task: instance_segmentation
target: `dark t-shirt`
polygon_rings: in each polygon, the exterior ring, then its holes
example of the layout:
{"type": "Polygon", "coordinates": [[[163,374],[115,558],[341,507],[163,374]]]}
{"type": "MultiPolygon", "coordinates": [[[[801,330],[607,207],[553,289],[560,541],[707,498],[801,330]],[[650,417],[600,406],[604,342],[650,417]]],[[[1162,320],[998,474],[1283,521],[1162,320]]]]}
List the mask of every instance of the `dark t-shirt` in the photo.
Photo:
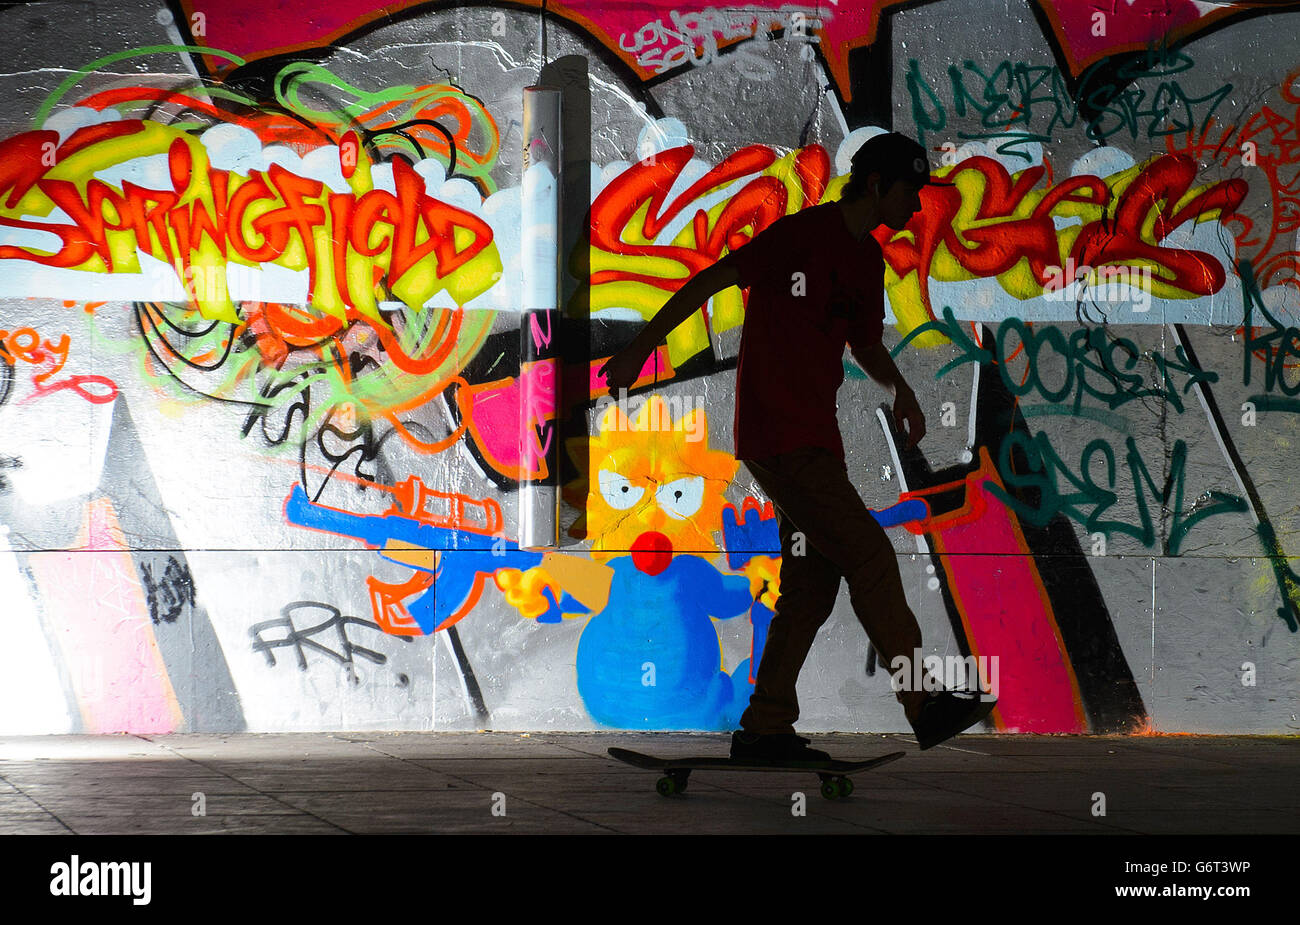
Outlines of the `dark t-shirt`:
{"type": "Polygon", "coordinates": [[[869,234],[860,242],[851,235],[836,202],[827,202],[781,218],[730,255],[729,260],[740,273],[739,287],[749,289],[738,363],[735,417],[735,457],[744,460],[788,452],[803,447],[822,447],[844,456],[836,413],[836,394],[844,379],[843,356],[846,342],[859,354],[882,340],[884,267],[880,245],[869,234]]]}

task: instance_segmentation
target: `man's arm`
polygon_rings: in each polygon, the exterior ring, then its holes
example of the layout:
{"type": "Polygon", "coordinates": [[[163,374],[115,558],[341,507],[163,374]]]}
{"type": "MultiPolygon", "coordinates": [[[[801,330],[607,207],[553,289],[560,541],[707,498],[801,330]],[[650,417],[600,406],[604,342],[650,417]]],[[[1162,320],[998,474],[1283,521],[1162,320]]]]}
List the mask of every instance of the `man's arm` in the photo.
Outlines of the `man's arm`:
{"type": "Polygon", "coordinates": [[[692,315],[715,293],[735,284],[740,280],[740,273],[730,260],[730,254],[695,274],[674,294],[642,329],[631,343],[603,365],[598,374],[606,376],[611,392],[630,387],[639,375],[647,359],[672,330],[692,315]]]}
{"type": "Polygon", "coordinates": [[[908,440],[905,449],[912,449],[926,433],[925,418],[913,391],[903,378],[888,350],[880,340],[868,347],[856,348],[850,345],[850,350],[855,360],[872,379],[889,390],[893,398],[893,412],[897,429],[907,434],[908,440]],[[908,425],[904,431],[904,421],[908,425]]]}
{"type": "Polygon", "coordinates": [[[880,340],[868,347],[855,347],[850,343],[851,355],[866,373],[879,384],[890,390],[891,394],[896,394],[901,390],[911,391],[894,362],[888,350],[880,340]]]}

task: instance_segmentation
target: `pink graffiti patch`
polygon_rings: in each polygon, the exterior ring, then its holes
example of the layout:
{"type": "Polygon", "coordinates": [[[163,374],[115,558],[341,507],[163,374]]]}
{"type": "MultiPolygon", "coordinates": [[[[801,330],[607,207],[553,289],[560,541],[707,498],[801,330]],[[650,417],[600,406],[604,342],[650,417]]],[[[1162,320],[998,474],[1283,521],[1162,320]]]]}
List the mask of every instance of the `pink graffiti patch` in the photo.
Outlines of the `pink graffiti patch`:
{"type": "Polygon", "coordinates": [[[182,728],[183,717],[160,652],[134,562],[126,548],[111,500],[103,498],[90,502],[75,546],[84,551],[33,555],[32,562],[49,629],[60,645],[87,733],[172,733],[182,728]]]}
{"type": "Polygon", "coordinates": [[[538,474],[544,469],[546,454],[554,434],[549,422],[555,418],[555,360],[548,360],[524,365],[520,377],[476,390],[472,399],[471,431],[479,448],[499,471],[538,474]],[[521,432],[521,402],[526,402],[527,423],[521,432]]]}
{"type": "Polygon", "coordinates": [[[949,524],[933,523],[937,551],[943,554],[951,591],[966,627],[972,655],[998,658],[998,731],[1030,733],[1085,733],[1088,729],[1076,680],[1057,627],[1050,602],[1028,549],[1008,509],[987,490],[988,474],[997,477],[985,455],[985,468],[967,480],[967,506],[975,516],[960,518],[949,524]]]}
{"type": "MultiPolygon", "coordinates": [[[[792,4],[782,0],[749,0],[741,10],[706,0],[682,3],[677,0],[643,0],[637,3],[613,3],[608,0],[548,0],[545,10],[585,30],[647,79],[656,75],[657,69],[645,53],[657,50],[644,42],[682,41],[676,37],[685,34],[693,46],[705,38],[721,48],[780,27],[798,10],[807,17],[809,37],[815,36],[845,99],[851,96],[847,65],[850,49],[872,42],[881,11],[905,0],[844,0],[837,4],[809,2],[792,4]],[[823,24],[820,29],[813,28],[812,21],[819,17],[823,24]],[[773,21],[754,23],[769,14],[773,21]]],[[[184,0],[182,6],[192,31],[198,15],[203,16],[203,35],[195,35],[196,44],[221,49],[251,60],[285,52],[327,45],[370,23],[398,11],[422,7],[434,9],[444,5],[432,0],[341,0],[323,5],[314,0],[281,0],[270,7],[261,0],[184,0]]],[[[235,63],[219,57],[205,56],[209,67],[218,74],[231,70],[235,63]]],[[[522,0],[523,6],[543,7],[543,0],[522,0]]],[[[491,11],[482,12],[485,28],[492,28],[491,11]]]]}
{"type": "Polygon", "coordinates": [[[1162,40],[1185,37],[1227,16],[1257,5],[1227,2],[1218,3],[1212,11],[1205,11],[1206,4],[1199,5],[1191,0],[1094,0],[1088,3],[1077,0],[1038,0],[1052,24],[1073,73],[1078,75],[1091,64],[1107,56],[1125,51],[1138,51],[1162,40]]]}

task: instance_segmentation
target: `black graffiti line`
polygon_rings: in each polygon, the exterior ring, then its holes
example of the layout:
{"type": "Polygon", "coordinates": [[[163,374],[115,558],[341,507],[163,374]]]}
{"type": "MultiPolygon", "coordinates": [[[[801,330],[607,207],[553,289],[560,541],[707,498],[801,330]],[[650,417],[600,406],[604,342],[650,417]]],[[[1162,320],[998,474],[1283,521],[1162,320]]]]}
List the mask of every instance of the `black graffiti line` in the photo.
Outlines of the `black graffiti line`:
{"type": "MultiPolygon", "coordinates": [[[[1300,579],[1290,567],[1257,488],[1232,438],[1217,402],[1207,383],[1198,380],[1195,385],[1217,441],[1239,485],[1246,497],[1275,577],[1283,603],[1276,613],[1292,633],[1300,630],[1300,611],[1296,604],[1296,597],[1300,597],[1300,579]]],[[[1192,365],[1201,366],[1183,324],[1172,324],[1172,330],[1192,365]]],[[[1243,262],[1239,269],[1242,274],[1243,285],[1253,285],[1253,279],[1249,262],[1243,262]]],[[[1249,325],[1245,334],[1245,339],[1251,338],[1249,325]]]]}
{"type": "Polygon", "coordinates": [[[158,352],[147,332],[141,319],[142,312],[137,310],[135,314],[142,340],[146,348],[164,370],[179,384],[193,393],[213,401],[256,409],[273,407],[269,403],[227,398],[213,395],[194,386],[187,382],[173,371],[165,358],[158,352]]]}
{"type": "MultiPolygon", "coordinates": [[[[156,305],[160,303],[137,303],[137,313],[148,317],[150,325],[157,339],[163,343],[171,354],[187,366],[202,372],[208,372],[218,369],[224,365],[232,350],[236,339],[234,335],[235,325],[231,325],[231,330],[220,358],[213,365],[202,365],[191,360],[182,354],[159,327],[153,312],[141,307],[156,305]]],[[[168,326],[187,336],[201,337],[208,333],[189,335],[177,328],[162,311],[156,312],[168,326]]],[[[211,331],[219,322],[214,322],[213,326],[207,330],[211,331]]]]}
{"type": "Polygon", "coordinates": [[[254,651],[260,651],[267,656],[269,665],[276,665],[273,649],[293,646],[300,670],[306,670],[307,664],[304,648],[311,648],[335,660],[340,664],[350,665],[354,662],[353,655],[359,655],[376,664],[383,664],[388,660],[385,655],[352,643],[346,635],[346,625],[351,624],[382,630],[376,623],[351,616],[343,616],[338,608],[318,602],[295,601],[282,608],[282,617],[256,624],[250,628],[250,633],[254,638],[254,651]],[[322,609],[332,614],[325,621],[303,629],[295,628],[293,621],[293,612],[298,608],[322,609]],[[331,628],[336,627],[344,650],[344,656],[309,637],[331,628]],[[260,633],[271,628],[285,628],[289,634],[282,639],[262,640],[260,633]]]}
{"type": "Polygon", "coordinates": [[[451,646],[457,665],[460,670],[462,684],[478,720],[486,724],[490,721],[490,715],[476,678],[460,640],[456,627],[453,625],[444,631],[451,646]]]}
{"type": "Polygon", "coordinates": [[[156,624],[163,622],[174,623],[181,614],[185,605],[194,606],[196,601],[196,591],[191,573],[174,556],[170,556],[160,581],[154,581],[152,564],[145,562],[140,564],[147,602],[152,621],[156,624]],[[161,611],[160,603],[166,606],[166,612],[161,611]]]}

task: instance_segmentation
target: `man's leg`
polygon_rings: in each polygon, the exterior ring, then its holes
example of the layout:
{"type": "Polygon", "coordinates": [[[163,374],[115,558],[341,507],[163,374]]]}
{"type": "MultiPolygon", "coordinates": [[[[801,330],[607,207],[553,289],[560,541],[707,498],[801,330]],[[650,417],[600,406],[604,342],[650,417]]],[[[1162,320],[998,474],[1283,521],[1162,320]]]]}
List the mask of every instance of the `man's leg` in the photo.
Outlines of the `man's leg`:
{"type": "MultiPolygon", "coordinates": [[[[808,449],[747,464],[774,505],[803,537],[807,546],[805,558],[818,555],[812,568],[819,571],[823,561],[847,579],[854,612],[886,666],[901,656],[911,661],[921,646],[920,628],[907,602],[893,547],[884,530],[870,514],[848,477],[844,461],[828,450],[808,449]]],[[[925,691],[900,691],[895,694],[912,721],[925,698],[925,691]]],[[[781,592],[784,597],[785,562],[783,558],[781,592]]],[[[783,557],[789,553],[783,536],[783,557]]],[[[798,668],[808,652],[804,649],[798,668]]]]}
{"type": "MultiPolygon", "coordinates": [[[[799,714],[796,692],[797,679],[816,634],[832,612],[842,577],[832,563],[811,548],[798,550],[802,555],[794,555],[796,528],[777,506],[776,515],[781,544],[780,591],[758,666],[754,691],[739,724],[748,732],[763,734],[794,734],[793,725],[799,714]]],[[[765,478],[752,469],[762,486],[765,478]]]]}

